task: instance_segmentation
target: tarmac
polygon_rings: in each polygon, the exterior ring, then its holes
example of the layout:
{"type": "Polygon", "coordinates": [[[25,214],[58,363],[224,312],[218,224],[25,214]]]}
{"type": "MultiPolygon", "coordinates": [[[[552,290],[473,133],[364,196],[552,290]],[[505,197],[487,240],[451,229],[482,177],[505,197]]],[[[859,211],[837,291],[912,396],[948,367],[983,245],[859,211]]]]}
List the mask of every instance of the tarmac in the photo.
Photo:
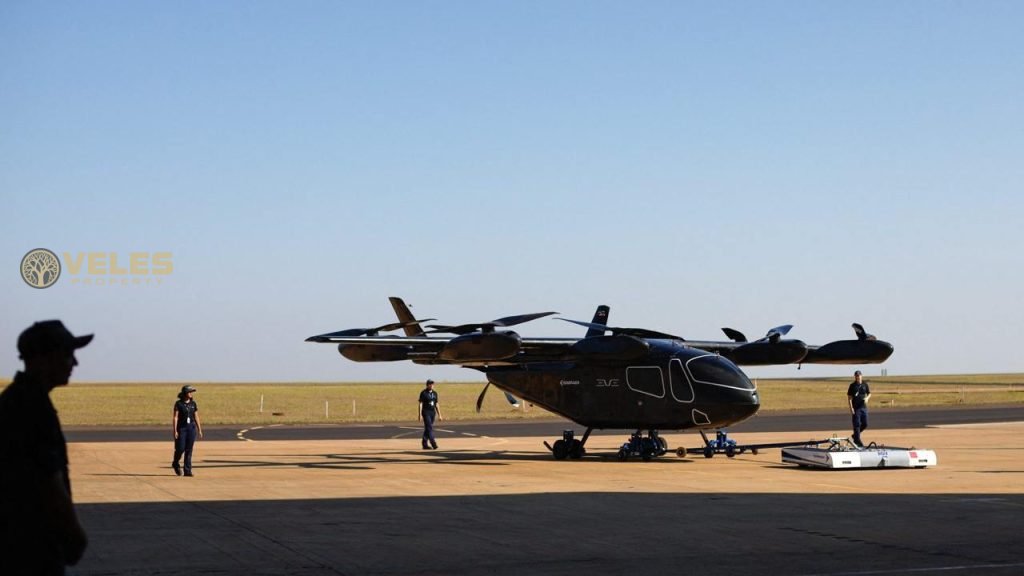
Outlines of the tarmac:
{"type": "MultiPolygon", "coordinates": [[[[551,574],[849,575],[930,574],[1024,575],[1024,421],[868,431],[864,438],[888,445],[934,449],[939,459],[935,468],[834,471],[805,469],[782,463],[778,448],[731,458],[669,455],[650,461],[619,461],[614,454],[626,436],[592,436],[584,460],[554,461],[537,436],[496,437],[465,432],[440,439],[440,450],[422,451],[414,430],[390,438],[338,440],[204,440],[196,444],[194,478],[176,477],[170,468],[172,442],[71,442],[69,448],[74,499],[91,542],[84,559],[68,573],[86,575],[283,575],[430,574],[460,575],[551,574]]],[[[745,444],[829,437],[833,431],[744,433],[745,444]]],[[[665,434],[671,447],[694,444],[694,434],[665,434]]]]}

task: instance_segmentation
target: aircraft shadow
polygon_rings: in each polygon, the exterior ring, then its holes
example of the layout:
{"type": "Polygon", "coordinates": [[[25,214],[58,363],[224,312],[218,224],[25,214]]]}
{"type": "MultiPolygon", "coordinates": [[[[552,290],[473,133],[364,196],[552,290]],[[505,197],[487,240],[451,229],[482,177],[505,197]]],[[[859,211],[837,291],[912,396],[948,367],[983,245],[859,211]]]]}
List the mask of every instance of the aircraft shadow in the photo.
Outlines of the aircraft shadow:
{"type": "MultiPolygon", "coordinates": [[[[552,462],[552,454],[541,451],[522,451],[500,450],[494,451],[472,450],[439,450],[426,451],[416,450],[383,451],[372,455],[331,453],[314,455],[270,454],[228,459],[196,458],[196,466],[203,468],[307,468],[349,470],[360,470],[373,469],[380,465],[396,466],[453,465],[495,467],[507,466],[517,462],[552,462]]],[[[618,460],[616,453],[612,452],[588,453],[580,462],[612,461],[618,460]]],[[[651,460],[648,464],[671,465],[693,462],[688,458],[678,458],[671,454],[651,460]]]]}

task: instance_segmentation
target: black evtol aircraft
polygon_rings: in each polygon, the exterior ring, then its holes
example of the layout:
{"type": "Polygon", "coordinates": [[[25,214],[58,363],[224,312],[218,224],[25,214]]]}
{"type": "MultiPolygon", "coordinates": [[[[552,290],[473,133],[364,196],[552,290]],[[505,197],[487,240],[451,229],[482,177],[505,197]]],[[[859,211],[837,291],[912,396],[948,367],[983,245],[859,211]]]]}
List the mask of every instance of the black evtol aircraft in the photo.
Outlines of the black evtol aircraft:
{"type": "Polygon", "coordinates": [[[350,329],[308,337],[307,342],[336,343],[342,356],[357,363],[408,360],[420,364],[453,364],[482,371],[489,381],[477,401],[478,409],[490,384],[587,427],[583,439],[575,439],[570,431],[551,448],[557,459],[582,457],[588,436],[595,429],[636,429],[634,437],[644,458],[665,453],[667,446],[656,430],[721,429],[751,417],[760,408],[757,388],[737,365],[817,364],[866,364],[883,362],[893,353],[893,346],[866,333],[859,324],[853,324],[857,338],[812,347],[799,340],[783,339],[792,326],[775,327],[762,338],[750,343],[741,332],[723,328],[730,341],[689,341],[673,335],[646,329],[607,326],[609,307],[600,305],[591,323],[559,318],[588,328],[583,338],[526,338],[506,328],[557,313],[547,312],[511,316],[483,323],[456,325],[430,325],[424,330],[400,298],[390,300],[400,322],[377,327],[350,329]],[[405,337],[378,334],[403,328],[405,337]],[[639,438],[642,430],[650,431],[646,439],[639,438]],[[428,334],[450,334],[455,336],[437,337],[428,334]]]}

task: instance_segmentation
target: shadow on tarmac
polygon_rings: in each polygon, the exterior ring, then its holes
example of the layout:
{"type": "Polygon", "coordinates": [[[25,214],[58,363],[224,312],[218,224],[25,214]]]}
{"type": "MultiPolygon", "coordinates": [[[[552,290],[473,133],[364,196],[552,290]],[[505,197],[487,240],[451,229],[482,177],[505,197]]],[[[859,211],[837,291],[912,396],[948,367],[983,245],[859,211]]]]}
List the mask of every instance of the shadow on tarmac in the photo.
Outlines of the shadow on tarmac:
{"type": "MultiPolygon", "coordinates": [[[[458,465],[492,467],[510,466],[518,462],[554,462],[553,456],[549,452],[541,451],[483,450],[385,450],[371,455],[330,453],[326,454],[297,456],[293,454],[257,454],[258,459],[226,459],[202,458],[201,468],[299,468],[341,470],[369,470],[381,465],[406,467],[445,465],[458,465]]],[[[669,454],[644,463],[648,465],[675,465],[694,462],[694,457],[681,458],[669,454]]],[[[606,451],[586,454],[581,461],[592,462],[619,461],[616,452],[606,451]]],[[[795,469],[792,465],[783,467],[790,469],[795,469]]],[[[631,459],[639,461],[638,456],[631,459]]],[[[703,456],[696,456],[702,461],[703,456]]]]}
{"type": "Polygon", "coordinates": [[[285,574],[291,575],[356,574],[546,575],[551,574],[673,574],[730,575],[947,574],[1018,575],[1024,572],[1020,535],[1024,526],[1024,496],[981,494],[906,495],[702,494],[615,493],[558,493],[486,496],[361,498],[351,499],[103,504],[84,504],[78,508],[92,544],[76,573],[96,576],[110,574],[162,575],[194,572],[222,575],[285,574]]]}

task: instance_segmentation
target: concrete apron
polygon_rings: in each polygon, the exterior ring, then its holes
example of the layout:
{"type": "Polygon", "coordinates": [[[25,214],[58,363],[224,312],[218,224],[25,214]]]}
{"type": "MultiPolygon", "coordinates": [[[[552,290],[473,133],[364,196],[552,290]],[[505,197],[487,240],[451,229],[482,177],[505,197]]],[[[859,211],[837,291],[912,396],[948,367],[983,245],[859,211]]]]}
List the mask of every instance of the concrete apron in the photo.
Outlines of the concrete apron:
{"type": "MultiPolygon", "coordinates": [[[[865,432],[865,441],[936,450],[939,463],[934,469],[829,471],[810,470],[782,464],[778,448],[730,458],[667,455],[655,460],[619,462],[614,454],[627,436],[592,436],[584,460],[554,461],[539,438],[445,438],[439,451],[421,451],[418,438],[340,441],[197,442],[194,458],[195,478],[176,477],[170,468],[173,443],[82,443],[69,445],[74,497],[90,538],[90,547],[76,571],[80,574],[172,574],[198,570],[213,574],[632,574],[636,573],[767,574],[911,573],[922,568],[940,573],[1019,574],[1024,572],[1024,556],[1018,543],[1024,522],[1024,422],[865,432]]],[[[741,434],[736,439],[748,443],[826,438],[834,431],[741,434]]],[[[699,445],[697,434],[667,434],[670,447],[699,445]]]]}

